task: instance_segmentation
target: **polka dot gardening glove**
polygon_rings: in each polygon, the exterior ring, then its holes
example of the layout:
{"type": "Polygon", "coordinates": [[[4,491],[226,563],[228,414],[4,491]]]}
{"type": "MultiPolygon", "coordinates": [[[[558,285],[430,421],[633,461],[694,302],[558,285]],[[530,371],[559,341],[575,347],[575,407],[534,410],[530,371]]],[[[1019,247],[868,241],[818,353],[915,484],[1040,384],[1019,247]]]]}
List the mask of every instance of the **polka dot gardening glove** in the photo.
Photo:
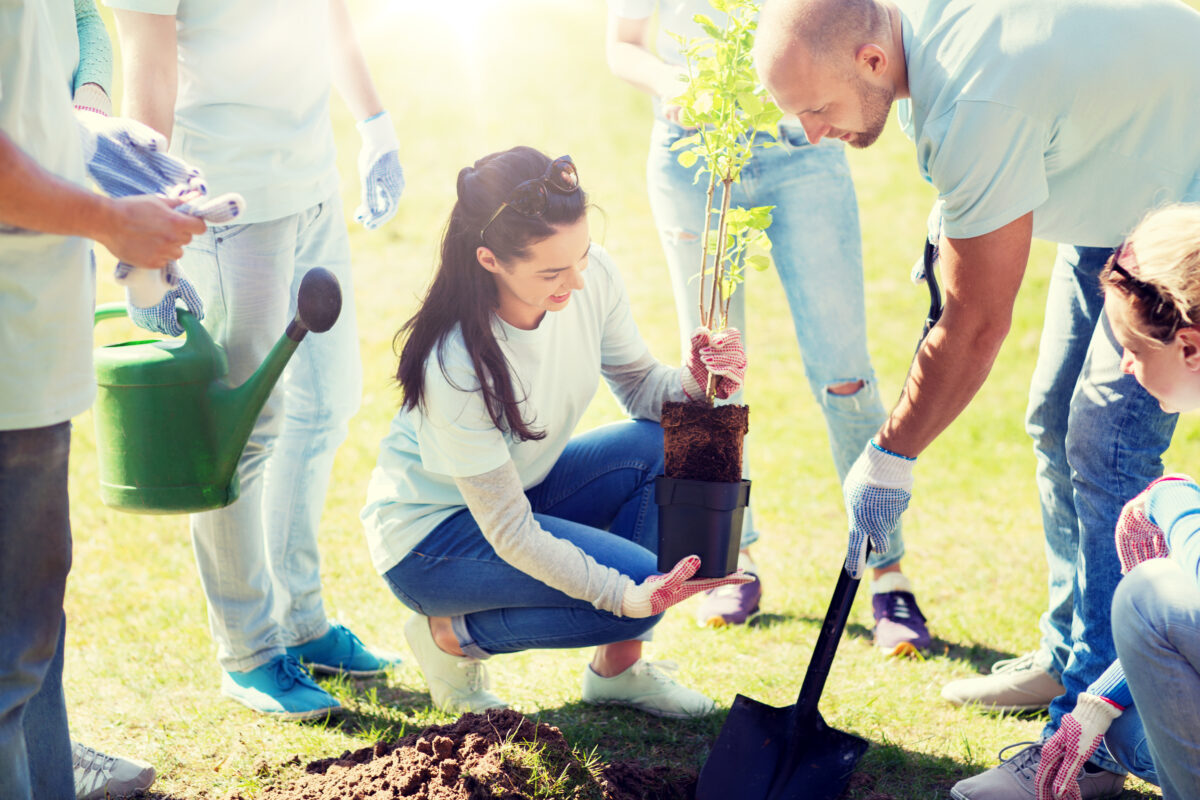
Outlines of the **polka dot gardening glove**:
{"type": "Polygon", "coordinates": [[[1172,474],[1154,480],[1140,493],[1125,504],[1119,517],[1115,531],[1116,547],[1121,564],[1121,573],[1125,574],[1144,561],[1150,559],[1167,557],[1169,553],[1164,533],[1161,528],[1149,519],[1146,512],[1147,503],[1152,489],[1162,482],[1179,480],[1191,482],[1191,478],[1181,474],[1172,474]]]}
{"type": "Polygon", "coordinates": [[[628,586],[622,600],[622,617],[643,618],[660,614],[668,608],[694,595],[720,586],[742,584],[754,581],[754,576],[741,570],[721,578],[705,578],[689,580],[700,567],[701,560],[698,556],[693,555],[683,558],[666,574],[652,575],[640,583],[628,586]]]}
{"type": "Polygon", "coordinates": [[[199,170],[189,166],[179,159],[167,153],[167,140],[162,134],[135,120],[119,117],[110,117],[88,110],[78,110],[76,114],[88,173],[104,193],[115,198],[146,194],[178,195],[181,186],[190,191],[204,191],[203,178],[199,170]]]}
{"type": "Polygon", "coordinates": [[[389,113],[385,111],[356,124],[363,141],[358,161],[358,166],[362,184],[361,201],[355,213],[355,220],[369,230],[377,229],[393,217],[396,212],[398,201],[405,187],[403,172],[398,159],[398,142],[389,113]]]}
{"type": "Polygon", "coordinates": [[[716,398],[726,399],[738,391],[743,384],[747,363],[746,355],[741,339],[741,333],[735,328],[726,328],[713,334],[706,328],[698,327],[692,333],[689,352],[685,360],[685,369],[682,376],[684,393],[692,401],[705,397],[710,375],[717,376],[716,398]]]}
{"type": "Polygon", "coordinates": [[[1094,752],[1113,721],[1122,714],[1123,709],[1105,698],[1083,692],[1077,696],[1076,709],[1062,717],[1057,731],[1043,743],[1036,779],[1037,800],[1082,800],[1078,777],[1084,765],[1094,752]]]}
{"type": "Polygon", "coordinates": [[[867,540],[874,552],[884,553],[889,549],[888,536],[898,523],[901,515],[910,502],[915,459],[892,453],[879,447],[872,439],[847,474],[843,484],[843,492],[849,523],[849,542],[845,568],[852,578],[861,578],[865,568],[867,540]]]}

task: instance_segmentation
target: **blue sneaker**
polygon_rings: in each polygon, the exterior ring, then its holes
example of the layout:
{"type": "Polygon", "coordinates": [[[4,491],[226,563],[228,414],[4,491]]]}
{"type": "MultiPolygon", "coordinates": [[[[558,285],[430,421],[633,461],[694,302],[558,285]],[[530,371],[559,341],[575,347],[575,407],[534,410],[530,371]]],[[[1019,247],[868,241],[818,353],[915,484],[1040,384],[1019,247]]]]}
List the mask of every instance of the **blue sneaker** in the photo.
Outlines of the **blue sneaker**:
{"type": "Polygon", "coordinates": [[[277,718],[289,720],[307,720],[338,713],[342,710],[341,704],[331,695],[315,683],[303,666],[290,654],[278,656],[262,666],[243,672],[222,672],[221,692],[255,711],[277,718]]]}
{"type": "Polygon", "coordinates": [[[302,661],[312,673],[330,675],[341,674],[353,677],[370,677],[382,675],[389,667],[398,666],[402,660],[397,657],[384,657],[367,650],[359,638],[346,627],[331,621],[329,631],[321,637],[298,646],[286,648],[288,654],[302,661]]]}

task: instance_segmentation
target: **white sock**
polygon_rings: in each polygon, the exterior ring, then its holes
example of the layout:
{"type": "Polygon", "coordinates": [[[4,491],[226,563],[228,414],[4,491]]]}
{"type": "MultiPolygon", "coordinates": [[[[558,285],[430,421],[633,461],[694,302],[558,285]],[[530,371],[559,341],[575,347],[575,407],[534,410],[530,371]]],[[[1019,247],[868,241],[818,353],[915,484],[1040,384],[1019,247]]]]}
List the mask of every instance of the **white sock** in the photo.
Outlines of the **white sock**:
{"type": "Polygon", "coordinates": [[[901,572],[888,572],[878,578],[873,580],[871,588],[872,594],[883,594],[895,591],[913,593],[913,588],[911,583],[907,577],[901,572]]]}

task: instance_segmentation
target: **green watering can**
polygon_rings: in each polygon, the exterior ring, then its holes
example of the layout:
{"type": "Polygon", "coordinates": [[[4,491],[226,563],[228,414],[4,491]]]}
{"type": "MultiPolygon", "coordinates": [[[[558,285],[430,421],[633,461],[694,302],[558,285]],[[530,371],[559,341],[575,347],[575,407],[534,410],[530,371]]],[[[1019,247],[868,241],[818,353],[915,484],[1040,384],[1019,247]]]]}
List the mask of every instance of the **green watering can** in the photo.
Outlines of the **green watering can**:
{"type": "MultiPolygon", "coordinates": [[[[236,468],[261,409],[290,358],[307,333],[328,331],[338,319],[342,301],[339,283],[331,271],[314,267],[304,276],[298,293],[297,314],[254,375],[236,389],[222,382],[229,369],[226,354],[189,310],[177,308],[178,319],[186,335],[180,339],[134,341],[100,347],[94,352],[98,391],[94,412],[100,473],[100,498],[106,505],[126,512],[150,514],[185,513],[219,508],[234,502],[240,494],[236,468]]],[[[95,311],[95,322],[126,315],[124,303],[102,305],[95,311]]]]}

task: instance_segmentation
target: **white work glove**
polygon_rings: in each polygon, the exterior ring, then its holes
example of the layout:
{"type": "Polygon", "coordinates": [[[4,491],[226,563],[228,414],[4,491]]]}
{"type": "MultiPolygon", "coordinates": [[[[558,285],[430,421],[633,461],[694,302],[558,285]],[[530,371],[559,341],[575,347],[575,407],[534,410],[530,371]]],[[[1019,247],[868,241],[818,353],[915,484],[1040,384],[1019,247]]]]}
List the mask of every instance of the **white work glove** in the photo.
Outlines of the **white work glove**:
{"type": "Polygon", "coordinates": [[[114,197],[154,194],[176,197],[186,191],[205,191],[202,173],[167,152],[167,140],[162,134],[135,120],[119,117],[109,117],[87,110],[77,110],[76,115],[88,173],[104,193],[114,197]]]}
{"type": "MultiPolygon", "coordinates": [[[[204,319],[203,302],[177,262],[172,261],[162,270],[136,268],[126,263],[118,263],[114,275],[118,283],[125,285],[127,315],[134,324],[143,329],[171,336],[178,336],[184,334],[176,313],[176,301],[182,300],[189,311],[198,319],[204,319]]],[[[201,218],[211,224],[227,224],[242,213],[245,203],[240,194],[229,193],[213,198],[197,197],[177,207],[177,211],[201,218]]]]}
{"type": "Polygon", "coordinates": [[[843,484],[843,492],[849,523],[849,542],[845,568],[852,578],[861,578],[865,568],[867,539],[876,553],[885,553],[889,548],[888,535],[895,527],[911,499],[915,458],[908,458],[885,450],[871,440],[847,474],[843,484]]]}
{"type": "Polygon", "coordinates": [[[388,221],[396,212],[397,204],[405,186],[403,171],[398,159],[398,141],[388,112],[384,112],[356,124],[362,139],[362,145],[358,159],[358,167],[362,184],[361,202],[355,213],[355,220],[369,230],[374,230],[388,221]]]}

